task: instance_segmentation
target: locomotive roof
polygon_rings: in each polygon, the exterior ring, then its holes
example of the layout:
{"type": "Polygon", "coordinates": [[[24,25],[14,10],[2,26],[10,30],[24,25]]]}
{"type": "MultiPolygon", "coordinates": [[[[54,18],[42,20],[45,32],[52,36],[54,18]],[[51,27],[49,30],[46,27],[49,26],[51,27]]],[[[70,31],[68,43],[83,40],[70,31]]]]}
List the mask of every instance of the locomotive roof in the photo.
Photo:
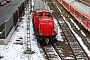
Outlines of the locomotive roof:
{"type": "Polygon", "coordinates": [[[72,3],[74,4],[73,5],[84,12],[85,13],[89,15],[90,15],[90,8],[83,4],[76,1],[72,3]]]}
{"type": "Polygon", "coordinates": [[[40,10],[46,10],[45,6],[43,1],[40,1],[36,2],[33,8],[33,11],[40,10]]]}
{"type": "Polygon", "coordinates": [[[35,12],[41,12],[45,11],[46,12],[50,12],[47,10],[38,10],[35,12]]]}

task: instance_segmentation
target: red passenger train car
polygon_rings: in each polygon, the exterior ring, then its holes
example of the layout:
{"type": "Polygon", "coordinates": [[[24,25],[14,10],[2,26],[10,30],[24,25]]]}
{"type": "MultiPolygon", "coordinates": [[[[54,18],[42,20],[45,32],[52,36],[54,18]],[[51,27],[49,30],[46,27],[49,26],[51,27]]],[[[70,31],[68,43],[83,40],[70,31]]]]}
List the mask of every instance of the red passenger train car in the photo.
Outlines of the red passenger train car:
{"type": "Polygon", "coordinates": [[[39,1],[33,6],[32,19],[33,19],[33,23],[35,34],[37,38],[37,41],[41,43],[46,43],[47,44],[53,42],[55,40],[55,36],[54,25],[54,19],[51,13],[50,14],[50,10],[49,12],[46,8],[45,10],[44,2],[43,1],[39,1]]]}
{"type": "Polygon", "coordinates": [[[77,21],[81,23],[84,27],[85,28],[90,32],[90,8],[83,4],[77,1],[73,0],[58,0],[59,3],[63,5],[62,6],[72,14],[77,20],[77,21]]]}

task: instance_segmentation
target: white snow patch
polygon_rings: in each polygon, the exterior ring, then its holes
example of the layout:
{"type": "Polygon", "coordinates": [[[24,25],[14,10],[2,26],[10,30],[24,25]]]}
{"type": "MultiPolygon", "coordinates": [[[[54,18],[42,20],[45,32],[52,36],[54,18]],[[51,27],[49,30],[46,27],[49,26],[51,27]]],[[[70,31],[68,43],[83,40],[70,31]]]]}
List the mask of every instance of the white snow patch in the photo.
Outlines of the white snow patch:
{"type": "Polygon", "coordinates": [[[1,35],[3,33],[1,32],[0,32],[1,35]]]}
{"type": "Polygon", "coordinates": [[[27,33],[26,30],[27,32],[26,28],[27,30],[26,25],[27,27],[26,22],[26,16],[24,16],[22,21],[19,23],[19,27],[17,29],[13,34],[10,40],[9,41],[8,45],[0,45],[0,56],[2,56],[4,57],[0,59],[1,60],[45,60],[44,55],[43,57],[43,53],[41,53],[39,48],[38,47],[36,40],[32,40],[34,39],[33,33],[32,22],[31,23],[31,33],[32,31],[31,36],[31,44],[32,42],[31,46],[31,50],[35,52],[34,54],[24,54],[24,52],[26,49],[26,43],[27,39],[26,41],[27,37],[26,39],[27,34],[25,33],[27,33]],[[21,45],[17,44],[17,45],[13,43],[20,38],[21,37],[24,39],[21,39],[23,43],[23,45],[21,45]]]}

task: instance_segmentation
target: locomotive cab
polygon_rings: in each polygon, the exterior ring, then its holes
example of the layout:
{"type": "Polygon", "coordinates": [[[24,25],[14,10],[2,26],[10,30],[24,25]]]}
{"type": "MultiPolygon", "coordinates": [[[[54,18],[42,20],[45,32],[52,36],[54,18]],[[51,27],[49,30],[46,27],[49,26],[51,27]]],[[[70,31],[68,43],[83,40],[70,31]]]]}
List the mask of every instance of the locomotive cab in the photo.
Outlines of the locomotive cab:
{"type": "Polygon", "coordinates": [[[43,11],[42,14],[41,18],[39,18],[39,23],[40,21],[39,27],[40,31],[39,29],[39,35],[42,36],[53,36],[54,35],[53,31],[54,33],[54,23],[53,18],[50,13],[51,12],[47,12],[43,11]]]}

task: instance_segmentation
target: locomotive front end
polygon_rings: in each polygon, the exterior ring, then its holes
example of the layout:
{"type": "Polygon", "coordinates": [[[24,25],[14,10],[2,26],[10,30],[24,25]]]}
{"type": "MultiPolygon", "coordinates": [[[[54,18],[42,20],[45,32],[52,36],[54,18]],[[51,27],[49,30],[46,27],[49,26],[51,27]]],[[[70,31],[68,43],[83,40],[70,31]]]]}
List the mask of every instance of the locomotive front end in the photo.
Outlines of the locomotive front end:
{"type": "Polygon", "coordinates": [[[42,16],[43,17],[39,18],[39,35],[41,38],[41,39],[45,40],[43,41],[47,43],[47,44],[52,41],[53,41],[55,37],[54,26],[54,21],[52,15],[51,16],[50,12],[47,12],[43,11],[42,16]]]}
{"type": "Polygon", "coordinates": [[[40,28],[39,33],[40,31],[40,36],[54,36],[54,21],[50,18],[51,19],[47,18],[48,19],[44,18],[40,21],[39,30],[40,28]]]}

